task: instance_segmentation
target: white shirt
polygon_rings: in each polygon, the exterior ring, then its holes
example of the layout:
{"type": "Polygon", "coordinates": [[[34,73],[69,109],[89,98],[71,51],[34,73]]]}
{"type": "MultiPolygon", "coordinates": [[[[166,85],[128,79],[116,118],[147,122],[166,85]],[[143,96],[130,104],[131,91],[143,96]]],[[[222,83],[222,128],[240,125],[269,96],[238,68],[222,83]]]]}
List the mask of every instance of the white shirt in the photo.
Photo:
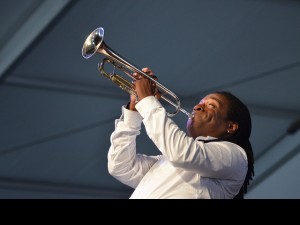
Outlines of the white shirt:
{"type": "Polygon", "coordinates": [[[230,142],[214,142],[204,143],[198,140],[211,139],[213,137],[199,137],[194,139],[181,130],[167,115],[165,110],[159,101],[154,96],[150,96],[143,99],[135,105],[138,112],[127,110],[123,105],[122,110],[122,116],[115,121],[115,130],[111,136],[111,146],[108,153],[108,167],[109,173],[121,182],[135,189],[130,198],[136,199],[140,198],[163,199],[173,198],[178,199],[221,198],[232,198],[237,195],[244,181],[247,171],[247,157],[245,151],[239,146],[230,142]],[[149,137],[163,154],[156,156],[147,156],[136,153],[136,136],[140,134],[142,121],[149,137]]]}

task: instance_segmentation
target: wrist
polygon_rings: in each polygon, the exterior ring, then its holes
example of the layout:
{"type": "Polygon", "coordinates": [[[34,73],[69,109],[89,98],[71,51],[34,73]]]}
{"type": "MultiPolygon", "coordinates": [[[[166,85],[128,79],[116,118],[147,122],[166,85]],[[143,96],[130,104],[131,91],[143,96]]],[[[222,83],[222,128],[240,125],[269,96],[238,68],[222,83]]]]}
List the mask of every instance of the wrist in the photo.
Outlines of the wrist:
{"type": "Polygon", "coordinates": [[[127,109],[133,111],[137,111],[135,107],[135,102],[133,101],[131,101],[127,103],[126,108],[127,109]]]}

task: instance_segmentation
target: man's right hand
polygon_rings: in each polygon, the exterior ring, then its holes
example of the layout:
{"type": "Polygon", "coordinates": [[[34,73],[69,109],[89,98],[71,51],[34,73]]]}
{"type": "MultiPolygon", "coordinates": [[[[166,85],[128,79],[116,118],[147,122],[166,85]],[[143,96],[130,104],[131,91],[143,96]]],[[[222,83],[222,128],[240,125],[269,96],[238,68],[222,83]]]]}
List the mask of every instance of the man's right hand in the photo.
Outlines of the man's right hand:
{"type": "MultiPolygon", "coordinates": [[[[159,99],[161,95],[157,89],[155,83],[151,82],[151,91],[152,95],[153,95],[158,99],[159,99]]],[[[129,109],[133,111],[137,111],[135,107],[136,103],[136,96],[134,95],[130,95],[130,102],[129,109]]],[[[149,76],[154,77],[155,80],[157,80],[157,78],[154,74],[148,67],[142,69],[143,72],[148,74],[149,76]]],[[[140,77],[141,75],[137,73],[134,73],[133,75],[136,79],[137,80],[141,79],[140,77]]]]}

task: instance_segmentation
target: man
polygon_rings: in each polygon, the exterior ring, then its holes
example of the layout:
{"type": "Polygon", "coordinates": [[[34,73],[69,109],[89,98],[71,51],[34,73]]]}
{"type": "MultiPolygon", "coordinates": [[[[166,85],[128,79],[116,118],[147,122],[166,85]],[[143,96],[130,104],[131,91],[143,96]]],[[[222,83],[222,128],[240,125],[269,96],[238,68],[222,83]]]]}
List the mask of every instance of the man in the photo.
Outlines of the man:
{"type": "MultiPolygon", "coordinates": [[[[168,116],[165,109],[158,100],[159,96],[154,90],[153,85],[149,80],[137,74],[133,74],[138,78],[134,83],[139,102],[132,95],[130,102],[126,107],[122,106],[122,117],[115,122],[115,130],[111,136],[111,145],[108,155],[108,169],[110,174],[123,183],[135,189],[130,198],[155,198],[159,199],[176,198],[196,199],[203,198],[231,199],[236,198],[243,198],[250,180],[254,174],[252,148],[249,140],[251,132],[251,121],[249,110],[238,98],[227,92],[215,92],[204,97],[193,109],[193,117],[187,121],[187,133],[183,132],[168,116]],[[142,122],[149,136],[161,153],[157,156],[147,156],[136,153],[136,138],[140,133],[142,122]]],[[[143,72],[153,76],[152,70],[144,68],[143,72]]]]}

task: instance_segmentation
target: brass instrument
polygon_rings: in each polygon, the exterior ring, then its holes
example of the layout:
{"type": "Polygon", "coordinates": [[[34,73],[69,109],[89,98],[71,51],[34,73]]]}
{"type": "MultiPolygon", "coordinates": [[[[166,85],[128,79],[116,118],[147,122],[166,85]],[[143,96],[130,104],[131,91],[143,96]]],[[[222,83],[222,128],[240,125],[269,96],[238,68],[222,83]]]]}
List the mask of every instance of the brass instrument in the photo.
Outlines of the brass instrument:
{"type": "Polygon", "coordinates": [[[136,79],[133,75],[134,71],[139,74],[152,81],[156,86],[161,95],[160,99],[162,99],[171,105],[175,107],[175,111],[171,113],[167,112],[168,116],[170,117],[174,116],[180,111],[184,113],[191,119],[194,116],[185,110],[181,108],[180,101],[178,97],[172,92],[167,88],[150,76],[127,61],[107,46],[103,39],[104,39],[104,30],[101,26],[92,32],[86,39],[83,46],[82,51],[82,56],[86,59],[92,57],[95,53],[99,53],[106,56],[98,66],[99,72],[105,77],[109,79],[116,84],[123,90],[131,94],[135,95],[138,100],[138,97],[131,81],[129,81],[123,77],[115,73],[115,68],[119,69],[129,76],[131,79],[136,80],[136,79]],[[113,73],[108,74],[104,69],[104,63],[111,63],[114,67],[113,73]],[[172,101],[166,96],[171,96],[174,100],[172,101]]]}

